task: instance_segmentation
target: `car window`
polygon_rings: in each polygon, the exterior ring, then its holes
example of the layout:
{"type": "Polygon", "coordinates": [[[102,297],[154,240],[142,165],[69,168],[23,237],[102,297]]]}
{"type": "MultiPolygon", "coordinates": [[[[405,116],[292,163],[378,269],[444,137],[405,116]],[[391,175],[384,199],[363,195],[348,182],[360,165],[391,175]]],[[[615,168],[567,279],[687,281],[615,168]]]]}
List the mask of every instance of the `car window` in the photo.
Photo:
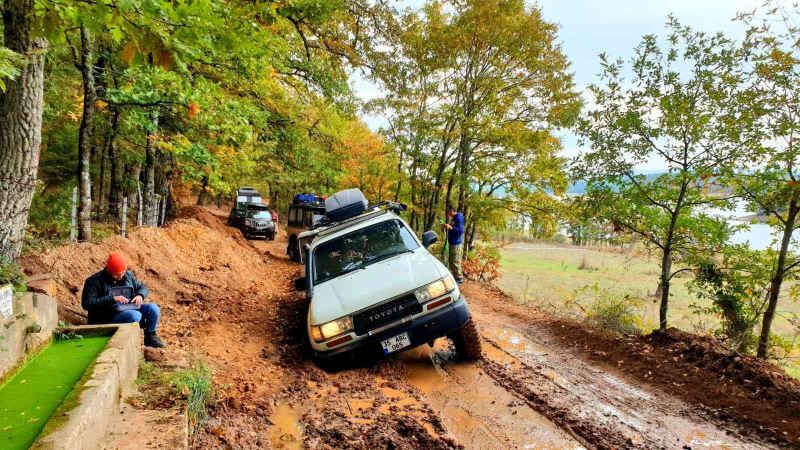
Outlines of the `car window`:
{"type": "Polygon", "coordinates": [[[313,254],[314,276],[314,283],[320,283],[338,276],[350,270],[364,267],[392,256],[398,254],[413,250],[420,247],[411,233],[400,220],[390,220],[357,230],[340,237],[324,243],[316,247],[313,254]]]}

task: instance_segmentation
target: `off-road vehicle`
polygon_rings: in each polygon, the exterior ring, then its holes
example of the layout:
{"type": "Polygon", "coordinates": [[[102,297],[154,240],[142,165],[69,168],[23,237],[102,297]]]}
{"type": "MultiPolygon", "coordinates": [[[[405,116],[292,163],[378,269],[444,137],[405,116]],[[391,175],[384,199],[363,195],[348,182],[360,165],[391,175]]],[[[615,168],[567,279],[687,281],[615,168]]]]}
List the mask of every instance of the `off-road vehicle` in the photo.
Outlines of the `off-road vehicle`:
{"type": "Polygon", "coordinates": [[[325,216],[325,207],[324,200],[314,195],[308,194],[299,194],[294,197],[293,203],[290,207],[286,218],[287,226],[287,253],[291,259],[298,262],[302,262],[301,244],[299,238],[300,234],[311,229],[315,225],[325,216]]]}
{"type": "Polygon", "coordinates": [[[356,350],[374,351],[386,355],[446,337],[452,340],[458,357],[465,360],[478,359],[481,354],[480,339],[464,298],[449,270],[426,249],[438,239],[433,231],[424,232],[421,242],[399,214],[406,206],[390,202],[368,206],[360,190],[352,189],[335,194],[325,201],[326,215],[320,224],[299,236],[299,240],[309,242],[303,246],[304,276],[295,280],[295,287],[304,292],[310,301],[307,318],[307,333],[316,358],[325,360],[356,350]]]}
{"type": "Polygon", "coordinates": [[[241,230],[246,238],[262,236],[270,240],[274,240],[276,233],[276,225],[273,220],[272,214],[266,205],[256,204],[247,204],[245,210],[245,215],[241,230]]]}
{"type": "Polygon", "coordinates": [[[230,212],[227,221],[228,225],[239,228],[243,225],[245,217],[247,204],[262,204],[262,199],[260,194],[252,187],[241,187],[237,192],[236,202],[230,212]]]}

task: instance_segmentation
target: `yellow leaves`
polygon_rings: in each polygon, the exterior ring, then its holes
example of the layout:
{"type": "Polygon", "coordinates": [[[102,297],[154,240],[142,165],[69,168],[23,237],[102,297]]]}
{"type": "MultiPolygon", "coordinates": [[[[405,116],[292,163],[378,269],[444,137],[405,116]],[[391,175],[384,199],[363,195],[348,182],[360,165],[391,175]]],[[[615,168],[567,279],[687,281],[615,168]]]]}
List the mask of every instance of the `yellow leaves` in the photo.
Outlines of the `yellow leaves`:
{"type": "Polygon", "coordinates": [[[121,58],[126,64],[131,65],[138,52],[137,48],[134,42],[127,42],[124,46],[122,51],[120,55],[121,58]]]}
{"type": "Polygon", "coordinates": [[[108,103],[102,100],[98,100],[95,102],[95,106],[97,109],[98,110],[102,112],[106,111],[108,107],[108,103]]]}

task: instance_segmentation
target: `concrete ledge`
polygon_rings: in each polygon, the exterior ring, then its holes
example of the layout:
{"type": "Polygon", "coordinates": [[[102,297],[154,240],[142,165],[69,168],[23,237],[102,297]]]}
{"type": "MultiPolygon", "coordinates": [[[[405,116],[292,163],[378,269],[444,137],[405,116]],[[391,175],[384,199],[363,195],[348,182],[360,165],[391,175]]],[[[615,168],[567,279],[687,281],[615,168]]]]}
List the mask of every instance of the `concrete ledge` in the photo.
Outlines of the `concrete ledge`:
{"type": "Polygon", "coordinates": [[[53,331],[56,327],[58,322],[57,301],[53,298],[43,294],[35,293],[23,293],[15,295],[13,302],[14,306],[14,315],[4,320],[0,315],[0,379],[11,372],[17,367],[25,363],[27,356],[35,354],[36,351],[50,340],[53,331]]]}
{"type": "Polygon", "coordinates": [[[141,356],[141,331],[137,323],[132,324],[67,327],[66,331],[84,335],[96,333],[114,333],[108,343],[106,348],[98,357],[81,382],[76,385],[75,389],[51,418],[41,435],[31,448],[36,449],[83,450],[103,448],[106,438],[118,416],[122,402],[133,390],[138,371],[138,367],[141,356]]]}

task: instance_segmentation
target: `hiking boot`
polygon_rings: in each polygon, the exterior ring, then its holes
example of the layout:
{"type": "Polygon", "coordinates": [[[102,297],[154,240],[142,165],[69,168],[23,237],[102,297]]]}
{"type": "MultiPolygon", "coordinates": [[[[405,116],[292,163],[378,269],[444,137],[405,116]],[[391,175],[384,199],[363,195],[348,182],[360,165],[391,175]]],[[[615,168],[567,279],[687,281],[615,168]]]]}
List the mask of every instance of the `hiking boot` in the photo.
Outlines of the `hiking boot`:
{"type": "Polygon", "coordinates": [[[166,345],[155,332],[151,333],[145,333],[144,345],[148,347],[158,348],[162,348],[166,347],[166,345]]]}

